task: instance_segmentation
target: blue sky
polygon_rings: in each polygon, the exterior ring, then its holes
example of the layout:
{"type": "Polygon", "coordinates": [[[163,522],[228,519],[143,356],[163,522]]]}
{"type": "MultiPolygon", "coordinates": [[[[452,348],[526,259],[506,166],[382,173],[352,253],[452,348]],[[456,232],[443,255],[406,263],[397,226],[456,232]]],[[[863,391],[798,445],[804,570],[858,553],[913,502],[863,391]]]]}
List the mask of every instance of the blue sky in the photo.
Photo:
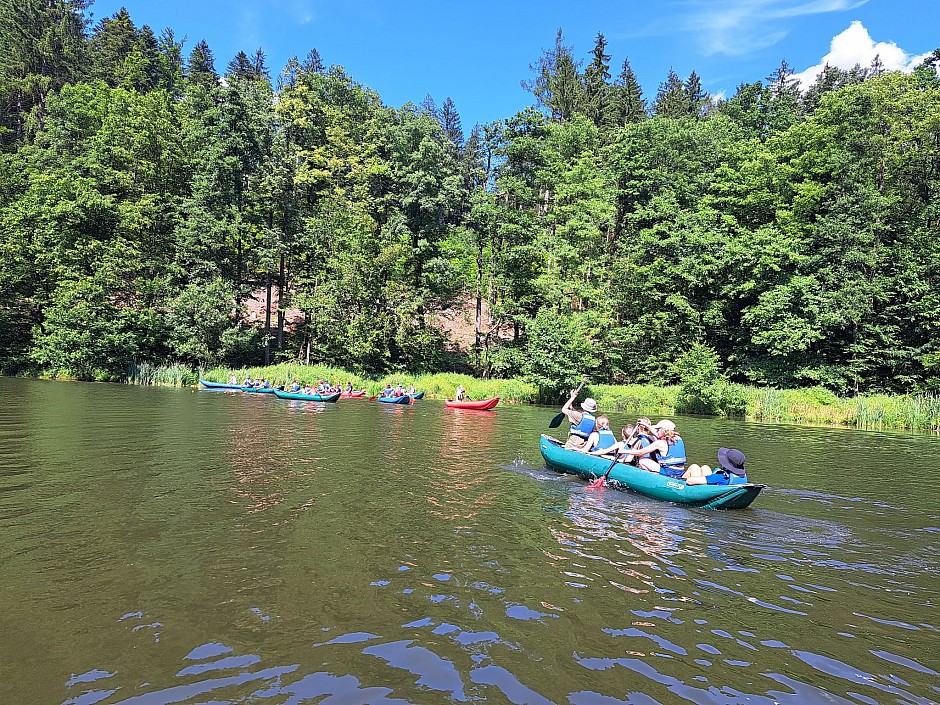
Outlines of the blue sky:
{"type": "Polygon", "coordinates": [[[137,27],[147,23],[158,34],[167,26],[186,39],[186,55],[197,41],[205,38],[213,52],[220,73],[239,49],[251,55],[260,47],[265,51],[273,78],[293,54],[302,58],[315,47],[326,65],[341,64],[355,80],[375,90],[386,104],[397,107],[432,95],[438,104],[451,96],[467,133],[474,124],[508,117],[532,103],[532,96],[519,85],[533,76],[530,67],[553,42],[559,26],[576,58],[587,64],[598,32],[605,34],[614,77],[627,57],[650,101],[672,67],[683,80],[694,69],[709,93],[731,97],[740,83],[764,79],[785,59],[795,72],[813,76],[824,61],[847,68],[857,62],[867,66],[876,52],[888,68],[906,69],[940,45],[937,0],[478,0],[472,3],[414,0],[270,0],[263,2],[244,0],[99,0],[90,9],[95,22],[126,6],[137,27]]]}

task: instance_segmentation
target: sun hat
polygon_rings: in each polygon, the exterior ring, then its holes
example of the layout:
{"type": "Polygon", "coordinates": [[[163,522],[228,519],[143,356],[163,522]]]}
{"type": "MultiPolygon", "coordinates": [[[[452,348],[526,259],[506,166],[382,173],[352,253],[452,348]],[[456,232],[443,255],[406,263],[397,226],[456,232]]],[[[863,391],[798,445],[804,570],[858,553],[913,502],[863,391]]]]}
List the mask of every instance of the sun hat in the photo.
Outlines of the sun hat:
{"type": "Polygon", "coordinates": [[[592,413],[597,411],[597,404],[594,399],[589,397],[585,399],[585,401],[581,403],[581,408],[585,411],[592,413]]]}
{"type": "Polygon", "coordinates": [[[674,431],[676,428],[676,424],[669,420],[660,420],[658,423],[651,427],[651,428],[659,430],[668,431],[674,431]]]}
{"type": "Polygon", "coordinates": [[[739,476],[745,476],[745,468],[744,468],[746,457],[744,453],[737,449],[719,448],[718,453],[718,459],[721,466],[739,476]]]}

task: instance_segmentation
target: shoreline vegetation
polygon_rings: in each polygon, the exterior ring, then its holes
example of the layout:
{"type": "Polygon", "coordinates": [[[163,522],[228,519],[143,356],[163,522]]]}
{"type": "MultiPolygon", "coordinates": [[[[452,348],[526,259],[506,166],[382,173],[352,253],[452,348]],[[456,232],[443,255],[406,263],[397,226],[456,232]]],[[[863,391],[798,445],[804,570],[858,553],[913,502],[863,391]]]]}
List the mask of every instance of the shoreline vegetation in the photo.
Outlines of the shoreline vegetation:
{"type": "MultiPolygon", "coordinates": [[[[688,408],[679,385],[660,386],[648,384],[587,384],[581,396],[593,396],[605,412],[624,412],[650,415],[695,414],[773,422],[826,425],[867,430],[889,429],[940,432],[940,395],[931,393],[900,395],[867,395],[845,398],[819,387],[785,390],[732,384],[728,386],[738,401],[738,413],[706,413],[688,408]]],[[[209,381],[226,382],[233,372],[240,381],[246,376],[267,378],[273,385],[288,384],[292,381],[316,383],[321,378],[342,386],[351,381],[355,389],[366,389],[369,395],[377,394],[387,383],[413,385],[429,399],[452,398],[457,385],[463,384],[470,399],[497,397],[509,404],[540,404],[539,391],[535,384],[515,379],[482,379],[456,373],[412,374],[405,372],[370,378],[335,367],[294,363],[281,363],[276,365],[239,368],[217,367],[200,372],[181,365],[165,366],[142,365],[133,369],[123,382],[130,384],[185,387],[197,386],[200,378],[209,381]]]]}

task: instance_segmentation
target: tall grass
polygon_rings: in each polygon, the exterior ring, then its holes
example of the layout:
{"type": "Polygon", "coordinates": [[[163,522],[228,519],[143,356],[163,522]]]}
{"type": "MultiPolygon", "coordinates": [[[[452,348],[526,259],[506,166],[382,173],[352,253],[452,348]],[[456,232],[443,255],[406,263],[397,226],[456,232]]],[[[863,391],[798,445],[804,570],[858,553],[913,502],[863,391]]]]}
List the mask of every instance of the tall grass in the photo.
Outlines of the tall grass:
{"type": "Polygon", "coordinates": [[[185,366],[178,364],[166,366],[158,366],[145,362],[129,366],[125,376],[125,381],[130,384],[136,384],[166,386],[190,386],[198,382],[198,376],[197,372],[185,366]]]}

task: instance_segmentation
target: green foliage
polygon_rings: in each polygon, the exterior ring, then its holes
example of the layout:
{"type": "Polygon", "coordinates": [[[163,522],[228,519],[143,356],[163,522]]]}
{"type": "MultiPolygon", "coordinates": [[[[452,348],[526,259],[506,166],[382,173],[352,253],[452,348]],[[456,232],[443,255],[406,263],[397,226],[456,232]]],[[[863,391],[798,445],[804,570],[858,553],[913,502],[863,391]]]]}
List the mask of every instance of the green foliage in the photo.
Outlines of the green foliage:
{"type": "Polygon", "coordinates": [[[586,375],[594,363],[590,354],[590,344],[580,318],[573,315],[558,315],[544,308],[528,326],[527,334],[528,342],[523,370],[525,380],[538,388],[540,401],[555,402],[569,389],[573,388],[582,377],[586,375]]]}
{"type": "Polygon", "coordinates": [[[718,354],[710,347],[696,342],[676,363],[676,370],[681,383],[676,399],[676,411],[686,413],[733,416],[744,416],[746,412],[746,398],[740,386],[730,384],[728,380],[720,370],[718,354]]]}
{"type": "Polygon", "coordinates": [[[78,282],[63,281],[54,293],[54,303],[46,309],[44,321],[34,333],[35,344],[31,354],[35,363],[58,373],[83,379],[119,379],[138,353],[135,331],[136,315],[132,309],[116,305],[109,297],[110,288],[95,280],[83,280],[78,282]]]}
{"type": "MultiPolygon", "coordinates": [[[[559,33],[532,68],[535,106],[464,135],[454,101],[391,108],[339,66],[325,67],[314,49],[304,62],[293,58],[271,85],[263,51],[235,56],[221,82],[210,46],[199,41],[186,59],[171,29],[158,38],[124,9],[88,28],[84,0],[15,3],[0,0],[0,262],[0,370],[45,368],[88,378],[150,375],[155,367],[307,362],[351,370],[364,378],[470,369],[479,377],[523,377],[537,399],[554,402],[580,379],[674,385],[676,407],[698,413],[803,413],[772,392],[742,387],[813,388],[794,403],[809,410],[840,407],[844,398],[940,390],[940,202],[940,84],[932,57],[911,75],[879,69],[827,70],[802,94],[786,62],[719,105],[710,100],[696,71],[683,81],[671,70],[648,107],[628,60],[613,80],[607,41],[599,32],[585,68],[559,33]]],[[[613,398],[618,405],[663,408],[669,399],[633,390],[613,398]]],[[[863,405],[843,418],[862,417],[874,408],[863,405]]]]}

